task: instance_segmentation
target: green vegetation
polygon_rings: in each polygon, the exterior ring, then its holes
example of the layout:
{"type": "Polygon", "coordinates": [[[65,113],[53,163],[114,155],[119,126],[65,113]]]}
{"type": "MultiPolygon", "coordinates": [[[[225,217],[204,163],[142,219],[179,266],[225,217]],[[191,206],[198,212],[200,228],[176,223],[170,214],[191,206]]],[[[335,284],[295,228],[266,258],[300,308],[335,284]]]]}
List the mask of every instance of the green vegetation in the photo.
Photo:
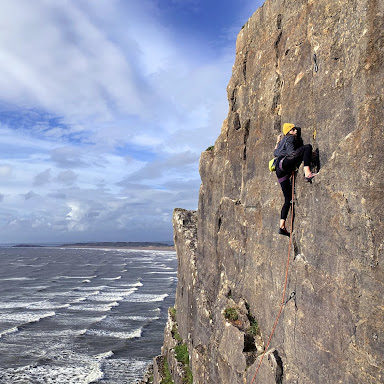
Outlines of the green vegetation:
{"type": "Polygon", "coordinates": [[[250,326],[248,330],[247,329],[247,333],[252,334],[250,335],[255,336],[260,335],[260,331],[258,323],[254,316],[250,313],[250,310],[249,305],[246,304],[246,309],[247,307],[248,312],[247,316],[250,323],[250,326]]]}
{"type": "MultiPolygon", "coordinates": [[[[178,331],[178,328],[176,320],[176,309],[172,306],[169,310],[170,316],[174,323],[171,330],[172,336],[177,342],[177,344],[174,349],[176,360],[182,364],[184,369],[183,384],[193,384],[193,377],[192,372],[189,366],[189,354],[187,344],[182,342],[183,340],[178,331]]],[[[164,359],[164,374],[165,378],[162,380],[161,384],[169,384],[174,382],[168,380],[172,380],[169,371],[168,363],[164,359]]]]}
{"type": "Polygon", "coordinates": [[[205,150],[208,151],[212,151],[214,148],[214,146],[210,146],[205,150]]]}
{"type": "Polygon", "coordinates": [[[152,374],[149,378],[149,382],[152,383],[154,382],[154,377],[152,374]]]}
{"type": "Polygon", "coordinates": [[[189,363],[189,355],[187,346],[184,342],[183,344],[178,344],[174,349],[175,351],[176,359],[180,362],[186,365],[190,364],[189,363]]]}
{"type": "Polygon", "coordinates": [[[165,356],[164,358],[164,363],[163,367],[164,371],[163,370],[164,376],[164,377],[161,382],[161,384],[174,384],[174,382],[172,379],[171,372],[170,374],[168,362],[165,356]]]}
{"type": "Polygon", "coordinates": [[[170,307],[169,309],[169,313],[171,317],[171,318],[175,323],[176,321],[176,309],[174,307],[170,307]]]}
{"type": "Polygon", "coordinates": [[[238,316],[237,309],[233,307],[227,307],[224,311],[224,316],[227,320],[231,321],[235,321],[238,320],[238,316]]]}
{"type": "Polygon", "coordinates": [[[178,331],[177,326],[178,325],[174,324],[171,331],[172,335],[173,338],[180,343],[181,342],[183,341],[178,331]]]}
{"type": "Polygon", "coordinates": [[[185,366],[185,370],[186,374],[183,380],[184,384],[193,384],[193,377],[192,372],[189,366],[185,366]]]}
{"type": "Polygon", "coordinates": [[[182,342],[182,339],[178,331],[176,320],[176,310],[174,307],[170,307],[169,309],[169,313],[171,318],[174,323],[171,331],[172,335],[172,336],[176,341],[181,342],[182,342]]]}
{"type": "Polygon", "coordinates": [[[193,384],[193,377],[192,372],[189,366],[189,354],[187,344],[183,343],[179,344],[174,348],[177,361],[178,361],[184,365],[184,368],[185,374],[183,378],[183,384],[193,384]]]}
{"type": "Polygon", "coordinates": [[[254,336],[260,335],[260,330],[258,324],[258,323],[254,318],[252,322],[251,320],[251,324],[248,330],[248,333],[254,336]]]}

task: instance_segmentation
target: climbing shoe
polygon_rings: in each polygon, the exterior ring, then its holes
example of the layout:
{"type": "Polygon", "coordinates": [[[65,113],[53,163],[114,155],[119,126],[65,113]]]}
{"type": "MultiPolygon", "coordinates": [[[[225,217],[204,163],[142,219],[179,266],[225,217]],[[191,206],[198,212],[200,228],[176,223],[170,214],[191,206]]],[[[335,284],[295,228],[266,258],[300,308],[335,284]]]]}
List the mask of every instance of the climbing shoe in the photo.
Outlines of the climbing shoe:
{"type": "Polygon", "coordinates": [[[284,235],[290,237],[290,233],[284,228],[279,228],[279,229],[278,233],[282,235],[284,235]]]}
{"type": "Polygon", "coordinates": [[[305,177],[305,180],[311,184],[312,183],[312,179],[318,174],[312,173],[309,177],[305,177]]]}

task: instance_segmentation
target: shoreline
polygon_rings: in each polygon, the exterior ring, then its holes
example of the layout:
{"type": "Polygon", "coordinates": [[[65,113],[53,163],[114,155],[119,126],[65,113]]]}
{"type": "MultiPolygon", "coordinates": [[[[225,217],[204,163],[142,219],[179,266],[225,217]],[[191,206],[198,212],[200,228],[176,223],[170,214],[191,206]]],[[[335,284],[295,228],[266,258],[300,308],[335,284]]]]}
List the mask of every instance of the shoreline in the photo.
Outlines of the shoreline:
{"type": "Polygon", "coordinates": [[[100,245],[62,245],[64,246],[54,247],[57,248],[78,248],[99,249],[121,249],[142,250],[152,250],[171,251],[176,251],[174,246],[114,246],[108,245],[104,246],[100,245]]]}

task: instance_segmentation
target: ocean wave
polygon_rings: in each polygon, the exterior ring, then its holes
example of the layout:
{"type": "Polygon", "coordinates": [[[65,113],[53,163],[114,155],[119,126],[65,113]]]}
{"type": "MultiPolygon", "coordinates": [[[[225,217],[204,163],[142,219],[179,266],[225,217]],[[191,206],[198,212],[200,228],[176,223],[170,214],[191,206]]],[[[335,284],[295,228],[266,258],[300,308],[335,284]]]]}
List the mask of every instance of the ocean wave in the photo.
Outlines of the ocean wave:
{"type": "Polygon", "coordinates": [[[122,358],[118,358],[114,357],[113,359],[103,360],[103,370],[108,378],[109,383],[136,383],[140,382],[148,365],[151,362],[148,360],[141,360],[122,358]],[[123,376],[126,380],[122,380],[123,376]]]}
{"type": "Polygon", "coordinates": [[[0,302],[0,308],[5,309],[11,309],[22,308],[26,308],[29,304],[30,306],[31,302],[0,302]]]}
{"type": "Polygon", "coordinates": [[[31,336],[33,337],[48,338],[53,337],[51,338],[74,336],[78,336],[83,335],[86,333],[87,329],[85,328],[83,329],[71,329],[57,330],[49,331],[37,332],[34,330],[29,331],[31,332],[25,332],[29,338],[31,336]]]}
{"type": "Polygon", "coordinates": [[[143,321],[154,321],[159,319],[159,317],[154,317],[136,316],[125,316],[127,317],[122,317],[123,320],[143,321]]]}
{"type": "Polygon", "coordinates": [[[94,290],[95,291],[102,290],[108,288],[108,286],[104,285],[100,285],[102,286],[96,286],[92,287],[86,286],[88,287],[80,287],[76,288],[76,290],[81,291],[90,291],[94,290]]]}
{"type": "Polygon", "coordinates": [[[107,304],[84,304],[76,305],[78,304],[70,305],[72,306],[67,309],[74,311],[82,311],[101,312],[105,312],[109,311],[114,307],[119,306],[119,303],[115,301],[107,304]]]}
{"type": "Polygon", "coordinates": [[[87,300],[87,297],[80,297],[76,299],[74,299],[71,303],[73,304],[85,301],[87,300]]]}
{"type": "Polygon", "coordinates": [[[177,271],[149,271],[151,272],[147,272],[147,274],[177,274],[177,271]]]}
{"type": "Polygon", "coordinates": [[[139,287],[143,286],[143,283],[140,281],[138,281],[138,282],[130,284],[124,284],[118,285],[118,288],[125,287],[139,287]]]}
{"type": "Polygon", "coordinates": [[[71,305],[69,304],[56,304],[49,302],[45,301],[41,301],[41,302],[30,303],[30,304],[26,306],[26,309],[50,309],[58,309],[67,308],[71,305]]]}
{"type": "Polygon", "coordinates": [[[0,321],[3,322],[9,322],[13,323],[15,322],[19,322],[18,326],[37,322],[43,319],[48,317],[52,317],[56,315],[57,314],[54,311],[42,313],[39,314],[34,312],[16,313],[11,313],[7,314],[1,313],[0,316],[0,321]]]}
{"type": "Polygon", "coordinates": [[[89,276],[70,276],[65,275],[61,276],[57,276],[53,278],[56,279],[84,279],[82,280],[88,279],[92,279],[97,277],[97,275],[89,276]]]}
{"type": "Polygon", "coordinates": [[[118,277],[108,278],[103,277],[105,278],[100,278],[103,280],[120,280],[122,276],[116,276],[118,277]]]}
{"type": "Polygon", "coordinates": [[[113,351],[107,351],[109,352],[102,353],[94,356],[94,358],[99,359],[97,360],[102,359],[107,359],[113,356],[114,355],[113,351]]]}
{"type": "Polygon", "coordinates": [[[129,332],[115,331],[106,330],[92,329],[88,329],[86,333],[88,335],[93,335],[103,337],[109,337],[123,339],[127,339],[140,338],[142,334],[142,328],[138,328],[133,331],[129,332]]]}
{"type": "MultiPolygon", "coordinates": [[[[93,317],[88,314],[84,316],[81,316],[80,313],[76,314],[76,319],[75,321],[77,326],[80,327],[87,329],[90,325],[99,323],[100,322],[104,321],[107,317],[107,315],[103,315],[99,313],[96,312],[93,317]]],[[[69,326],[69,327],[73,326],[74,322],[74,314],[69,312],[65,313],[67,314],[61,314],[58,318],[57,316],[56,322],[62,326],[69,326]]]]}
{"type": "Polygon", "coordinates": [[[36,278],[24,277],[9,277],[7,278],[0,278],[0,281],[25,281],[36,280],[36,278]]]}
{"type": "Polygon", "coordinates": [[[62,366],[43,365],[39,366],[28,366],[17,368],[8,368],[2,372],[2,378],[4,378],[6,383],[32,383],[36,384],[55,383],[59,384],[63,383],[68,384],[88,384],[96,382],[104,378],[104,374],[101,368],[101,362],[96,360],[97,361],[76,362],[70,362],[69,364],[62,366]]]}
{"type": "Polygon", "coordinates": [[[91,296],[86,299],[92,302],[115,302],[122,301],[124,298],[124,296],[122,295],[110,293],[101,293],[103,294],[95,295],[91,296]]]}
{"type": "Polygon", "coordinates": [[[169,296],[168,294],[154,295],[156,294],[133,294],[126,299],[126,301],[131,302],[159,302],[164,301],[165,298],[169,296]]]}
{"type": "Polygon", "coordinates": [[[19,331],[18,327],[15,327],[1,331],[0,332],[0,338],[1,338],[6,335],[18,332],[19,331]]]}
{"type": "Polygon", "coordinates": [[[42,268],[43,267],[49,265],[46,263],[42,264],[19,264],[19,266],[26,267],[42,268]]]}
{"type": "Polygon", "coordinates": [[[137,288],[133,288],[129,290],[118,290],[110,292],[106,292],[95,295],[89,296],[87,299],[90,301],[102,302],[117,301],[121,301],[133,293],[137,290],[137,288]]]}

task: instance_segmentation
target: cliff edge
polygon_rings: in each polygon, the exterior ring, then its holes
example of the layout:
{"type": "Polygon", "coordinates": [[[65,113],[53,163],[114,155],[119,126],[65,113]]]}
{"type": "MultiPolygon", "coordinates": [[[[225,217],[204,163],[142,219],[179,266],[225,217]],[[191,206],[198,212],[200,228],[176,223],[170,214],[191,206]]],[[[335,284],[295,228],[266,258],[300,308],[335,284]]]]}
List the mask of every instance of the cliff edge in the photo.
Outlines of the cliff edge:
{"type": "Polygon", "coordinates": [[[170,312],[160,364],[155,364],[155,383],[165,382],[165,373],[176,383],[251,383],[280,307],[289,239],[277,234],[279,216],[283,198],[276,176],[268,171],[268,163],[283,122],[291,122],[301,127],[303,140],[319,150],[321,169],[312,186],[304,181],[302,169],[298,173],[296,188],[296,210],[293,244],[285,305],[273,338],[254,383],[336,384],[384,383],[384,228],[383,224],[384,144],[384,2],[377,0],[310,0],[302,1],[268,0],[253,15],[238,34],[233,74],[228,86],[229,112],[214,147],[202,153],[200,161],[201,186],[197,213],[178,209],[174,213],[174,238],[179,261],[177,296],[175,306],[170,312]],[[184,347],[184,360],[178,352],[184,347]]]}

